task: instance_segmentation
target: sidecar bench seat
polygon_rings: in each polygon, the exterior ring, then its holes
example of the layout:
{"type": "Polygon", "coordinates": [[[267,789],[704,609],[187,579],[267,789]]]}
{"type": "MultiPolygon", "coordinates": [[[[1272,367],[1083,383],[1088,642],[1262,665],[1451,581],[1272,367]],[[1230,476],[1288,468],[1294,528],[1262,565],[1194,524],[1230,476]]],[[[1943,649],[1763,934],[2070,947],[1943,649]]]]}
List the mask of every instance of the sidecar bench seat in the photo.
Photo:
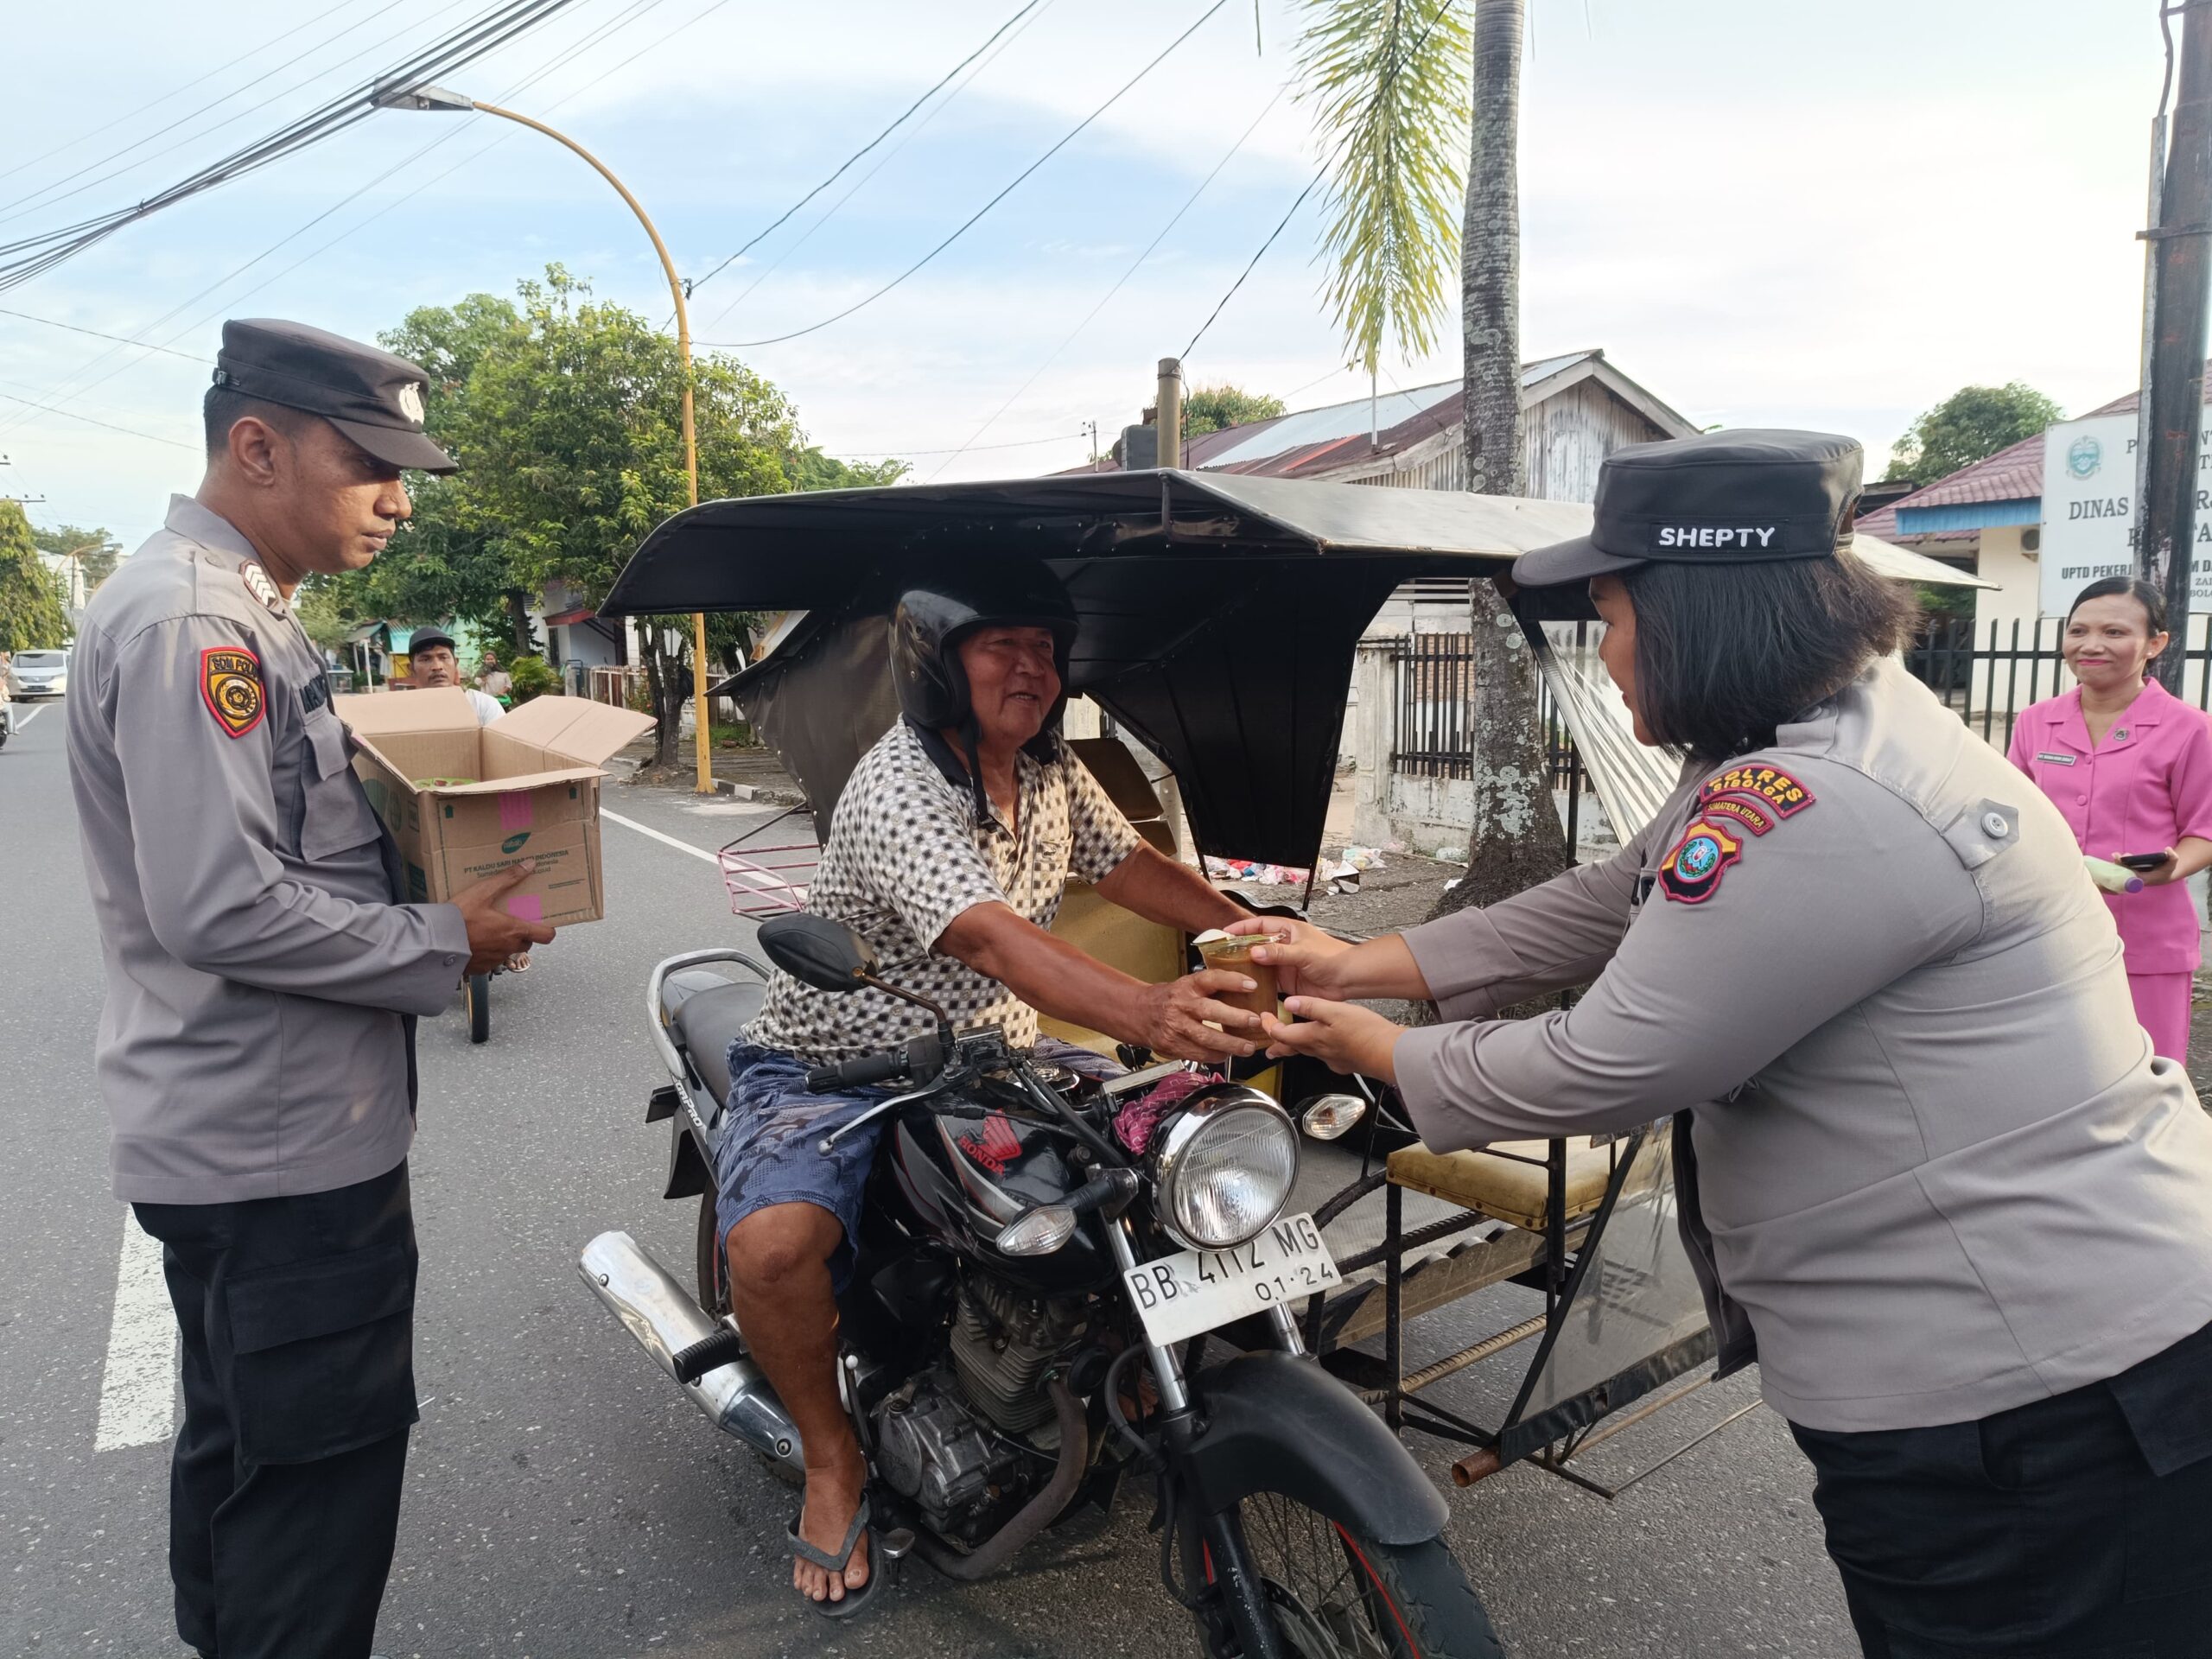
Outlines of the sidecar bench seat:
{"type": "MultiPolygon", "coordinates": [[[[1390,1154],[1387,1166],[1389,1181],[1533,1231],[1545,1230],[1548,1201],[1548,1141],[1501,1142],[1485,1150],[1438,1153],[1417,1143],[1390,1154]],[[1515,1154],[1531,1161],[1501,1156],[1499,1153],[1515,1154]]],[[[1611,1147],[1593,1145],[1586,1135],[1567,1141],[1564,1223],[1571,1223],[1594,1211],[1602,1201],[1613,1166],[1611,1147]]]]}
{"type": "Polygon", "coordinates": [[[726,1103],[731,1084],[727,1056],[730,1045],[760,1011],[766,996],[766,984],[750,981],[731,981],[691,993],[675,1010],[671,1019],[674,1028],[717,1106],[726,1103]]]}

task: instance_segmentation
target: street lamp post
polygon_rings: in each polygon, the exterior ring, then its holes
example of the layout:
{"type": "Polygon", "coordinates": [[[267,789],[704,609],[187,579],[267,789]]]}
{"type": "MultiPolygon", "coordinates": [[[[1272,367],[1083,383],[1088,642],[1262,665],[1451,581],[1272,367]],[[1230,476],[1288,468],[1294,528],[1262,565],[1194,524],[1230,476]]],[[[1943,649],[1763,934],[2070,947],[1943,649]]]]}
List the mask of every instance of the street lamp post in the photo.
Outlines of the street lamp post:
{"type": "MultiPolygon", "coordinates": [[[[454,112],[480,111],[515,122],[556,140],[588,164],[617,191],[647,233],[661,264],[673,298],[683,379],[681,397],[681,424],[686,467],[688,505],[696,506],[699,499],[691,355],[687,307],[683,283],[657,228],[636,197],[603,162],[572,138],[534,118],[427,84],[406,91],[382,93],[372,101],[385,108],[454,112]]],[[[707,695],[707,645],[703,613],[693,613],[693,695],[695,721],[696,791],[703,795],[715,793],[707,695]]]]}

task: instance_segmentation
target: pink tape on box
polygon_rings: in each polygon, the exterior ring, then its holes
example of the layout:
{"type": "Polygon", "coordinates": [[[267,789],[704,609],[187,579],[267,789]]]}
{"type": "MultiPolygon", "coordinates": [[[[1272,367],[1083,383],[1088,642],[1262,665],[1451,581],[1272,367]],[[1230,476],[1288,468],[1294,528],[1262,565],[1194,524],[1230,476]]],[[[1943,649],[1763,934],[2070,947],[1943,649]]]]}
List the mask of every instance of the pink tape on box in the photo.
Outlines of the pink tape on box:
{"type": "Polygon", "coordinates": [[[528,829],[532,825],[534,819],[531,791],[503,791],[498,798],[500,829],[508,833],[528,829]]]}
{"type": "Polygon", "coordinates": [[[513,896],[506,901],[506,907],[510,914],[518,918],[531,922],[543,922],[543,900],[539,895],[527,894],[513,896]]]}

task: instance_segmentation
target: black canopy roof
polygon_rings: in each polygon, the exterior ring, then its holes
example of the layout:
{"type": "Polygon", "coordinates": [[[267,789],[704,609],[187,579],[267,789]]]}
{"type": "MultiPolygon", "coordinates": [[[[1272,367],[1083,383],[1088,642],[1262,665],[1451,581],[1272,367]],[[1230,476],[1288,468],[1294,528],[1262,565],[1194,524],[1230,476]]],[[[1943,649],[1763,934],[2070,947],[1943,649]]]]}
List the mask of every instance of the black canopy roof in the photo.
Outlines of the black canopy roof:
{"type": "Polygon", "coordinates": [[[888,685],[858,683],[882,663],[859,619],[886,614],[916,561],[972,533],[977,548],[1043,557],[1065,582],[1080,618],[1069,690],[1093,697],[1176,772],[1197,844],[1207,853],[1307,866],[1319,851],[1357,639],[1392,590],[1414,575],[1498,574],[1518,552],[1586,531],[1590,509],[1573,504],[1224,474],[1163,471],[1066,475],[999,482],[753,497],[705,503],[664,522],[642,543],[600,609],[605,616],[729,610],[805,610],[812,614],[773,654],[730,683],[824,814],[882,718],[888,685]]]}

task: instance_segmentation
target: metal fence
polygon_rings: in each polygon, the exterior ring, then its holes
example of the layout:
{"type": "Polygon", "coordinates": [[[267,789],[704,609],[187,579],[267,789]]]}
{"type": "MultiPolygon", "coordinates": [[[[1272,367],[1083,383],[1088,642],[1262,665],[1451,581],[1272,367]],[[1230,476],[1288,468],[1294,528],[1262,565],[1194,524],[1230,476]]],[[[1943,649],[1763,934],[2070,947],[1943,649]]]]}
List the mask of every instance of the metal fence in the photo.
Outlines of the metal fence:
{"type": "MultiPolygon", "coordinates": [[[[1465,633],[1418,633],[1382,641],[1390,652],[1395,687],[1392,713],[1390,768],[1408,776],[1461,779],[1472,778],[1471,708],[1473,664],[1472,635],[1465,633]]],[[[1552,786],[1556,789],[1580,784],[1582,776],[1572,739],[1546,685],[1539,684],[1539,705],[1552,786]]],[[[1578,644],[1584,637],[1587,624],[1578,626],[1578,644]]]]}
{"type": "MultiPolygon", "coordinates": [[[[2016,716],[2032,703],[2069,690],[2073,683],[2059,652],[2063,618],[1993,620],[1980,624],[1960,618],[1934,624],[1905,654],[1906,667],[1960,715],[1967,725],[1995,747],[2006,747],[2016,716]]],[[[2212,707],[2212,617],[2197,613],[2189,618],[2188,640],[2170,645],[2167,650],[2183,653],[2183,697],[2202,709],[2212,707]]]]}

